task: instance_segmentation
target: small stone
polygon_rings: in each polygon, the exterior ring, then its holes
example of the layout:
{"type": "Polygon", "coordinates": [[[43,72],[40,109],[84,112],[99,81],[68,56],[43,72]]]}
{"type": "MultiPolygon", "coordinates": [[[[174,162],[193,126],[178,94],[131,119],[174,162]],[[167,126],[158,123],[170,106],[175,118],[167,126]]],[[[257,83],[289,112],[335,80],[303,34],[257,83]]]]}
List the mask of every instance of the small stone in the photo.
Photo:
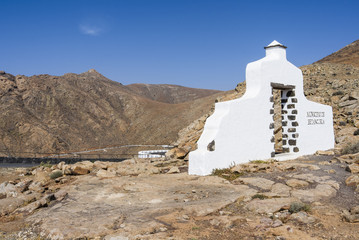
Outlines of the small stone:
{"type": "Polygon", "coordinates": [[[182,219],[188,221],[190,219],[189,216],[184,214],[183,216],[182,214],[182,219]]]}
{"type": "Polygon", "coordinates": [[[180,173],[180,172],[179,168],[175,166],[176,167],[172,167],[167,173],[168,174],[180,173]]]}
{"type": "Polygon", "coordinates": [[[211,225],[215,226],[219,226],[221,222],[217,219],[212,219],[210,222],[211,225]]]}
{"type": "Polygon", "coordinates": [[[230,171],[233,173],[240,173],[244,171],[245,171],[245,167],[242,165],[237,165],[233,167],[232,167],[230,171]]]}
{"type": "Polygon", "coordinates": [[[68,194],[66,191],[62,190],[59,191],[54,194],[55,199],[58,201],[62,201],[68,194]]]}
{"type": "Polygon", "coordinates": [[[273,223],[273,220],[270,218],[262,218],[261,217],[260,222],[263,227],[271,227],[273,223]]]}
{"type": "Polygon", "coordinates": [[[350,211],[351,214],[359,214],[359,204],[358,206],[352,207],[350,211]]]}
{"type": "Polygon", "coordinates": [[[293,213],[290,217],[291,220],[294,220],[304,224],[310,224],[315,222],[316,220],[315,218],[308,215],[307,213],[303,212],[299,212],[297,213],[293,213]]]}
{"type": "Polygon", "coordinates": [[[274,220],[274,221],[272,225],[273,228],[279,227],[283,225],[283,222],[281,220],[278,219],[274,220]]]}

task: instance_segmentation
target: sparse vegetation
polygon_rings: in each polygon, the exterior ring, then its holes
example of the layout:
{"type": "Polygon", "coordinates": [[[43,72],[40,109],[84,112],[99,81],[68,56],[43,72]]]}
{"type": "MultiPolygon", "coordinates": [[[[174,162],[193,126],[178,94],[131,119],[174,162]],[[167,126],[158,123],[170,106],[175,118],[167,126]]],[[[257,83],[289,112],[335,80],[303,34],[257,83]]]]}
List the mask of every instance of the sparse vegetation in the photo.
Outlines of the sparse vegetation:
{"type": "Polygon", "coordinates": [[[260,160],[252,160],[254,161],[250,161],[250,163],[259,164],[266,163],[270,163],[268,161],[260,160]]]}
{"type": "Polygon", "coordinates": [[[233,172],[232,172],[230,168],[226,168],[222,169],[215,169],[213,170],[211,175],[218,176],[230,181],[232,181],[243,175],[243,173],[233,172]]]}
{"type": "Polygon", "coordinates": [[[260,199],[261,200],[269,198],[268,197],[262,194],[254,194],[256,195],[252,196],[252,199],[260,199]]]}
{"type": "Polygon", "coordinates": [[[344,148],[342,151],[342,154],[351,154],[358,153],[359,151],[359,142],[355,142],[357,143],[349,144],[345,147],[344,148]]]}
{"type": "Polygon", "coordinates": [[[298,202],[295,202],[291,203],[289,210],[290,213],[296,213],[302,211],[306,212],[310,212],[311,209],[310,205],[303,203],[298,202]]]}
{"type": "Polygon", "coordinates": [[[50,174],[50,178],[53,179],[55,179],[59,177],[63,176],[63,175],[62,171],[58,170],[55,171],[50,174]]]}
{"type": "Polygon", "coordinates": [[[40,165],[40,167],[48,167],[49,168],[53,166],[49,161],[48,162],[44,163],[46,162],[41,162],[40,165]]]}

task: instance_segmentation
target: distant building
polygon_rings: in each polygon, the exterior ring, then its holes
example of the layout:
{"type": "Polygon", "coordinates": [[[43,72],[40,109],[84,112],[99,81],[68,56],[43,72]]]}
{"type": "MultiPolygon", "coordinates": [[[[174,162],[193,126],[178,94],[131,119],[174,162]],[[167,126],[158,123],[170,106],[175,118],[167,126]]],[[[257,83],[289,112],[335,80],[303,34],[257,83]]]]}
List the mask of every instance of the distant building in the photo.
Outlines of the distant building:
{"type": "Polygon", "coordinates": [[[243,97],[229,101],[216,103],[214,114],[207,119],[203,133],[198,142],[198,149],[189,153],[189,174],[202,175],[207,175],[217,168],[226,168],[232,165],[247,162],[253,160],[263,160],[273,158],[279,160],[293,159],[303,155],[312,154],[319,150],[326,150],[334,147],[334,136],[332,107],[310,101],[305,98],[303,87],[303,76],[301,70],[286,60],[286,47],[274,40],[269,46],[265,47],[266,56],[259,60],[248,64],[246,71],[246,91],[243,97]],[[279,115],[275,115],[275,109],[279,109],[279,115]],[[275,147],[275,143],[279,141],[281,145],[275,147]],[[276,92],[280,99],[275,101],[276,92]],[[274,129],[281,130],[275,134],[274,129]],[[275,117],[279,117],[279,121],[275,121],[275,117]],[[279,128],[274,125],[279,124],[279,128]]]}
{"type": "Polygon", "coordinates": [[[165,153],[169,151],[170,150],[146,150],[144,151],[139,151],[138,154],[138,158],[158,158],[165,157],[165,153]]]}

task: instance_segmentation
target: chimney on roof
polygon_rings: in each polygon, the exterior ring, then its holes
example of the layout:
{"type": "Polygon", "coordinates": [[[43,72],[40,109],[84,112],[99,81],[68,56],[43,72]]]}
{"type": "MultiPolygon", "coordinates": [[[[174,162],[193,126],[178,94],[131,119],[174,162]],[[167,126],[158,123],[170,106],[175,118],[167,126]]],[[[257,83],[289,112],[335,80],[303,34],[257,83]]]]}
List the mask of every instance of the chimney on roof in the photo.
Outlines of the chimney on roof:
{"type": "Polygon", "coordinates": [[[266,56],[273,57],[282,58],[286,58],[286,48],[288,48],[277,41],[275,40],[263,49],[267,50],[266,51],[266,56]]]}

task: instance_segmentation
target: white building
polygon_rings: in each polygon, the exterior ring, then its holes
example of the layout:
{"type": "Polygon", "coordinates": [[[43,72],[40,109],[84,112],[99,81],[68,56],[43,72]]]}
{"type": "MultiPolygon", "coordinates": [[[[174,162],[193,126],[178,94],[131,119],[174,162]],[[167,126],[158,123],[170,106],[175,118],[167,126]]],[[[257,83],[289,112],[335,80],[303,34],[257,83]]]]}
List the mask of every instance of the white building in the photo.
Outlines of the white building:
{"type": "Polygon", "coordinates": [[[139,151],[138,154],[138,158],[164,158],[166,153],[167,152],[170,150],[145,150],[143,151],[139,151]]]}
{"type": "Polygon", "coordinates": [[[244,163],[253,160],[263,160],[272,158],[280,160],[293,159],[302,155],[312,154],[319,150],[326,150],[334,147],[333,114],[330,106],[308,101],[304,95],[303,84],[303,76],[301,70],[286,60],[286,47],[274,40],[269,46],[265,47],[266,56],[259,60],[248,64],[246,70],[246,93],[240,98],[225,102],[216,103],[214,114],[207,119],[203,133],[198,142],[198,148],[189,154],[189,174],[202,175],[211,174],[212,170],[218,168],[226,168],[234,164],[244,163]],[[279,105],[282,119],[281,123],[283,144],[281,154],[276,153],[274,147],[275,138],[274,133],[274,107],[273,91],[281,91],[281,100],[279,105]]]}

